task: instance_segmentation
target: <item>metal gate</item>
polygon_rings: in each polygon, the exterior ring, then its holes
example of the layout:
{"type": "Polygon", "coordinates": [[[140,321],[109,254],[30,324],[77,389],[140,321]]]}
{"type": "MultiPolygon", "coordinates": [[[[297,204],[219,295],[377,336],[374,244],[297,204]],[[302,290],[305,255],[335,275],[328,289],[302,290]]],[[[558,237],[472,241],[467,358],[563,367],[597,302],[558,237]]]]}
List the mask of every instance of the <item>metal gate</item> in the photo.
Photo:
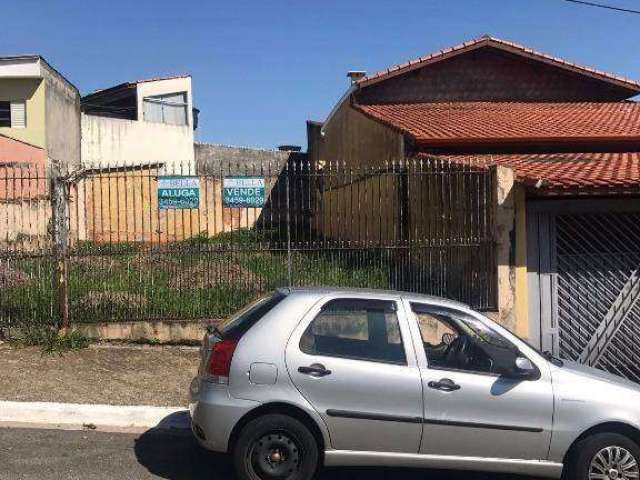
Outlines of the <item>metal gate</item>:
{"type": "Polygon", "coordinates": [[[536,213],[540,262],[540,304],[542,316],[541,342],[543,347],[564,358],[605,370],[640,382],[640,281],[640,208],[637,201],[611,202],[604,201],[562,202],[556,210],[563,213],[536,213]],[[544,318],[544,312],[548,312],[548,318],[544,318]]]}

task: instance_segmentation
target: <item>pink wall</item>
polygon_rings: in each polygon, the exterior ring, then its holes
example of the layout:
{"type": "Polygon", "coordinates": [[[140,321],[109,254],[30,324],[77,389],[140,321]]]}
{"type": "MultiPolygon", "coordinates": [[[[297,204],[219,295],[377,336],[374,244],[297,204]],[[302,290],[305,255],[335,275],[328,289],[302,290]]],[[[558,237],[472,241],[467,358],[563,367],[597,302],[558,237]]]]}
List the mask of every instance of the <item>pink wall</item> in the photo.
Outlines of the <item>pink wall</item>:
{"type": "Polygon", "coordinates": [[[47,195],[47,183],[45,165],[47,154],[46,150],[5,136],[0,134],[0,202],[7,201],[33,200],[47,195]]]}

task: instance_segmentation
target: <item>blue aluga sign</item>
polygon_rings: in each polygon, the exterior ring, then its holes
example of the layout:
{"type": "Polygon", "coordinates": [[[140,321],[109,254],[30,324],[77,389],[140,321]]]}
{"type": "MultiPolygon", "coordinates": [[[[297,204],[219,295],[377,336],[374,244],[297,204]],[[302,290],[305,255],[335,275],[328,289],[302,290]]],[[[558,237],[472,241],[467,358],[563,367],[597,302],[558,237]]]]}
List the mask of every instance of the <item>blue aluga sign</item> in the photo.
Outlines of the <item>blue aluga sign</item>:
{"type": "Polygon", "coordinates": [[[158,177],[158,209],[195,209],[199,208],[199,197],[200,183],[198,177],[170,176],[158,177]]]}
{"type": "Polygon", "coordinates": [[[225,177],[223,180],[223,206],[229,208],[260,208],[264,206],[265,200],[265,180],[261,177],[225,177]]]}

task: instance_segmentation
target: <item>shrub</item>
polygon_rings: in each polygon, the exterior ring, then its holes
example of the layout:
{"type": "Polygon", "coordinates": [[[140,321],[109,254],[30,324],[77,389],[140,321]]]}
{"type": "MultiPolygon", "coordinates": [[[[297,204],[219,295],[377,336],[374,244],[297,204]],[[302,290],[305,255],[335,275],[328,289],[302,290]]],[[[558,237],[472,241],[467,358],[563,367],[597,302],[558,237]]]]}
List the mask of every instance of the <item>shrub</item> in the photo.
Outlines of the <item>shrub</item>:
{"type": "Polygon", "coordinates": [[[40,325],[34,327],[24,328],[19,331],[18,335],[10,339],[14,342],[24,346],[40,346],[43,353],[52,354],[63,354],[64,352],[80,350],[86,348],[90,345],[90,340],[79,332],[75,330],[63,333],[61,333],[54,328],[44,325],[40,325]]]}

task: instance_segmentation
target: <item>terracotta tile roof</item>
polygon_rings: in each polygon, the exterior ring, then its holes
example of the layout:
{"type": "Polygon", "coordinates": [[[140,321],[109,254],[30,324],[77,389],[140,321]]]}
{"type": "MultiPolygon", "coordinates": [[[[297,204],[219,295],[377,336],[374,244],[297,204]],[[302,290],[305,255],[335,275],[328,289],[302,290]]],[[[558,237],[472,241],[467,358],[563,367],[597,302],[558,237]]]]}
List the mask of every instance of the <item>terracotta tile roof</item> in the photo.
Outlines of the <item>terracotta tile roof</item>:
{"type": "MultiPolygon", "coordinates": [[[[483,166],[502,165],[513,169],[517,181],[535,187],[544,193],[570,194],[609,193],[631,192],[640,193],[640,151],[632,152],[582,153],[509,154],[461,155],[440,155],[436,157],[459,163],[472,164],[483,166]]],[[[429,154],[419,154],[418,157],[435,157],[429,154]]]]}
{"type": "Polygon", "coordinates": [[[596,103],[543,103],[495,102],[464,102],[460,103],[430,103],[353,105],[361,112],[412,137],[420,147],[435,147],[469,145],[494,145],[539,143],[556,144],[631,142],[640,141],[640,103],[630,102],[596,103]]]}
{"type": "Polygon", "coordinates": [[[492,47],[567,70],[588,76],[626,88],[640,94],[640,82],[605,72],[586,66],[576,64],[526,47],[515,43],[488,36],[484,36],[443,50],[391,67],[377,73],[364,77],[357,82],[358,87],[364,87],[384,80],[466,52],[483,47],[492,47]]]}

